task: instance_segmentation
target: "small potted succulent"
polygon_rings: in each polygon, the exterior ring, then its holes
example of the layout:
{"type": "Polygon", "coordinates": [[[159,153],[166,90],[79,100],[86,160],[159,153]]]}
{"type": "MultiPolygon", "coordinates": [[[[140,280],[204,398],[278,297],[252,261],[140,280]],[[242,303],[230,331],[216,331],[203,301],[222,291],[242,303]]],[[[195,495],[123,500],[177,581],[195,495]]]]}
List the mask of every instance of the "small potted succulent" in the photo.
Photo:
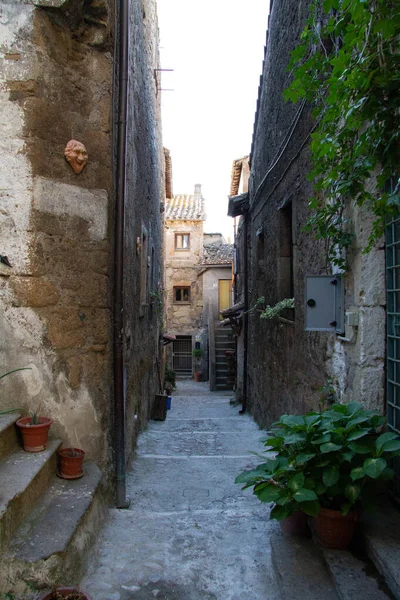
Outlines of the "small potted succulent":
{"type": "Polygon", "coordinates": [[[302,416],[284,415],[273,426],[265,442],[266,450],[269,454],[265,462],[256,468],[241,474],[236,479],[236,483],[244,483],[244,488],[252,487],[255,495],[262,501],[275,503],[270,516],[280,521],[300,510],[308,515],[316,517],[316,533],[322,545],[333,548],[344,548],[350,543],[360,511],[372,508],[382,490],[376,482],[391,480],[395,474],[388,464],[392,458],[400,455],[400,438],[392,431],[383,431],[384,417],[376,411],[366,410],[358,403],[333,404],[329,409],[319,412],[311,412],[302,416]]]}
{"type": "Polygon", "coordinates": [[[37,410],[32,415],[25,417],[21,417],[16,423],[21,432],[24,450],[28,452],[39,452],[45,450],[47,445],[49,430],[53,422],[53,420],[49,418],[41,416],[37,410]]]}

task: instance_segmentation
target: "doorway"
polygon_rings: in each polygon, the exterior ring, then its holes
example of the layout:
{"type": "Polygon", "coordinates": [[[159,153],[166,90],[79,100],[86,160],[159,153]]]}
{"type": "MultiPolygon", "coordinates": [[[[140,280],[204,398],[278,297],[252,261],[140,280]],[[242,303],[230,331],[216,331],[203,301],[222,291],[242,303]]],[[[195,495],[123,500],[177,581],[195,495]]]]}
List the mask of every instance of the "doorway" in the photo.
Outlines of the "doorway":
{"type": "Polygon", "coordinates": [[[220,312],[225,309],[229,308],[232,304],[231,300],[232,298],[232,279],[220,279],[218,282],[218,303],[219,319],[222,320],[223,318],[220,312]]]}
{"type": "Polygon", "coordinates": [[[192,336],[176,335],[176,339],[173,343],[173,369],[178,376],[192,376],[192,336]]]}

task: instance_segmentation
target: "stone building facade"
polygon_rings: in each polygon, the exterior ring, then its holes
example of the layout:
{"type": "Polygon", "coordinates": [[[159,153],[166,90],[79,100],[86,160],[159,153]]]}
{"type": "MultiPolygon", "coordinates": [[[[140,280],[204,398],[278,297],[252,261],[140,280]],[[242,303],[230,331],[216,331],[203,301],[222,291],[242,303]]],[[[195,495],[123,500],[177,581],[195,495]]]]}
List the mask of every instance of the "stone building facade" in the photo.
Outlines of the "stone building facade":
{"type": "Polygon", "coordinates": [[[192,351],[196,341],[200,342],[203,350],[205,346],[203,322],[202,318],[203,308],[203,283],[199,267],[202,261],[203,251],[203,224],[205,219],[204,202],[200,185],[196,183],[194,195],[174,195],[166,200],[165,223],[165,289],[166,327],[169,333],[179,337],[170,349],[176,356],[176,363],[171,366],[181,374],[191,375],[194,365],[192,359],[192,351]],[[177,350],[177,346],[182,346],[183,355],[177,350]]]}
{"type": "MultiPolygon", "coordinates": [[[[55,421],[51,432],[65,444],[81,447],[103,467],[110,467],[113,424],[112,341],[114,270],[115,154],[114,124],[117,102],[118,61],[115,54],[114,3],[109,0],[85,2],[78,0],[37,0],[16,2],[5,0],[0,9],[1,144],[2,166],[0,177],[0,255],[8,257],[9,266],[3,263],[0,268],[0,363],[2,372],[19,366],[31,369],[3,379],[0,407],[20,406],[30,412],[38,408],[55,421]],[[76,174],[63,156],[66,145],[71,138],[83,143],[89,159],[81,174],[76,174]]],[[[159,353],[160,319],[149,303],[150,292],[162,287],[162,231],[160,205],[164,197],[163,156],[161,140],[158,39],[155,1],[141,0],[132,4],[129,15],[130,42],[126,161],[124,354],[127,421],[127,457],[132,453],[139,426],[145,424],[156,389],[155,358],[159,353]]]]}
{"type": "Polygon", "coordinates": [[[209,362],[210,332],[209,324],[210,319],[218,323],[221,299],[231,305],[231,283],[233,244],[227,244],[220,233],[203,233],[203,223],[205,218],[204,203],[200,185],[196,183],[194,195],[170,195],[166,200],[165,225],[165,285],[166,327],[169,333],[177,337],[168,351],[168,363],[180,375],[191,376],[194,370],[201,371],[203,380],[208,380],[209,362]],[[191,359],[194,348],[200,349],[202,355],[196,360],[191,359]],[[224,282],[229,284],[222,290],[224,282]]]}
{"type": "Polygon", "coordinates": [[[246,315],[242,317],[244,350],[239,368],[244,372],[244,382],[239,390],[240,398],[261,424],[271,423],[284,413],[301,413],[319,406],[323,394],[320,390],[330,381],[340,401],[359,401],[369,408],[384,410],[385,312],[385,280],[384,243],[379,244],[367,255],[362,254],[371,225],[371,216],[366,209],[353,208],[350,215],[356,239],[348,255],[350,269],[342,278],[344,289],[344,328],[340,331],[305,331],[305,281],[307,276],[340,275],[326,262],[324,243],[303,230],[310,215],[308,201],[312,194],[312,185],[307,178],[310,168],[309,141],[314,125],[310,107],[304,102],[295,105],[284,101],[282,95],[289,82],[287,70],[291,52],[297,44],[308,15],[310,0],[274,0],[271,7],[250,159],[249,191],[240,195],[238,189],[231,191],[229,214],[241,218],[235,242],[239,253],[238,301],[243,300],[246,315]],[[268,305],[273,306],[282,299],[295,297],[295,307],[273,320],[260,320],[257,309],[252,310],[260,296],[264,297],[268,305]]]}

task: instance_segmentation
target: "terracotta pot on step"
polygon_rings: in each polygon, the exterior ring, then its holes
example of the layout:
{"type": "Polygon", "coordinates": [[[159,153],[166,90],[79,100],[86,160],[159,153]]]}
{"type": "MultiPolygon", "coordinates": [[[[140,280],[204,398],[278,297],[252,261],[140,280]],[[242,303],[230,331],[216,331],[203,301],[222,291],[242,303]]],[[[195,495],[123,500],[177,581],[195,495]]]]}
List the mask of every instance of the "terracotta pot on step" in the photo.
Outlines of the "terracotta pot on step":
{"type": "Polygon", "coordinates": [[[315,517],[316,525],[316,534],[322,546],[335,549],[343,549],[347,548],[353,539],[358,514],[355,510],[343,516],[340,511],[325,508],[321,508],[320,513],[315,517]]]}
{"type": "Polygon", "coordinates": [[[300,510],[287,517],[279,522],[281,531],[284,535],[291,536],[307,536],[309,533],[308,523],[306,514],[300,510]]]}
{"type": "Polygon", "coordinates": [[[20,430],[22,437],[24,450],[28,452],[38,452],[43,451],[46,447],[48,439],[49,428],[53,422],[50,418],[43,417],[39,417],[39,424],[32,424],[32,417],[21,417],[16,423],[20,430]]]}
{"type": "Polygon", "coordinates": [[[64,598],[67,600],[92,600],[90,596],[86,593],[76,588],[68,587],[61,587],[63,588],[58,588],[51,592],[40,598],[40,600],[59,600],[59,598],[64,598]]]}
{"type": "Polygon", "coordinates": [[[85,453],[82,449],[74,448],[65,448],[58,451],[59,460],[59,469],[57,473],[61,478],[68,479],[77,479],[83,476],[84,472],[82,467],[85,453]]]}
{"type": "Polygon", "coordinates": [[[197,371],[195,371],[194,374],[194,378],[195,382],[201,382],[202,377],[202,373],[197,371]]]}

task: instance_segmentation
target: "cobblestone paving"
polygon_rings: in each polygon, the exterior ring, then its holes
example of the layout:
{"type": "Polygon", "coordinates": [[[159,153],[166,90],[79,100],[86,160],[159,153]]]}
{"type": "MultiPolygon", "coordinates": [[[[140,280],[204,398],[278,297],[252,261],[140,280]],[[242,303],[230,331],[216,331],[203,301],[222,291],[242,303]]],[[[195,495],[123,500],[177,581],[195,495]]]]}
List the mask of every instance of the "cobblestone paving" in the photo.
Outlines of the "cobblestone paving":
{"type": "Polygon", "coordinates": [[[111,509],[92,555],[90,564],[81,586],[96,600],[252,600],[278,600],[279,596],[272,570],[268,538],[277,526],[268,519],[268,507],[259,503],[248,490],[244,492],[234,482],[235,474],[260,460],[249,451],[261,451],[263,435],[249,415],[238,415],[238,408],[229,405],[230,393],[210,393],[207,383],[179,381],[166,422],[150,422],[148,429],[140,436],[137,452],[127,479],[127,492],[131,499],[129,510],[111,509]]]}

